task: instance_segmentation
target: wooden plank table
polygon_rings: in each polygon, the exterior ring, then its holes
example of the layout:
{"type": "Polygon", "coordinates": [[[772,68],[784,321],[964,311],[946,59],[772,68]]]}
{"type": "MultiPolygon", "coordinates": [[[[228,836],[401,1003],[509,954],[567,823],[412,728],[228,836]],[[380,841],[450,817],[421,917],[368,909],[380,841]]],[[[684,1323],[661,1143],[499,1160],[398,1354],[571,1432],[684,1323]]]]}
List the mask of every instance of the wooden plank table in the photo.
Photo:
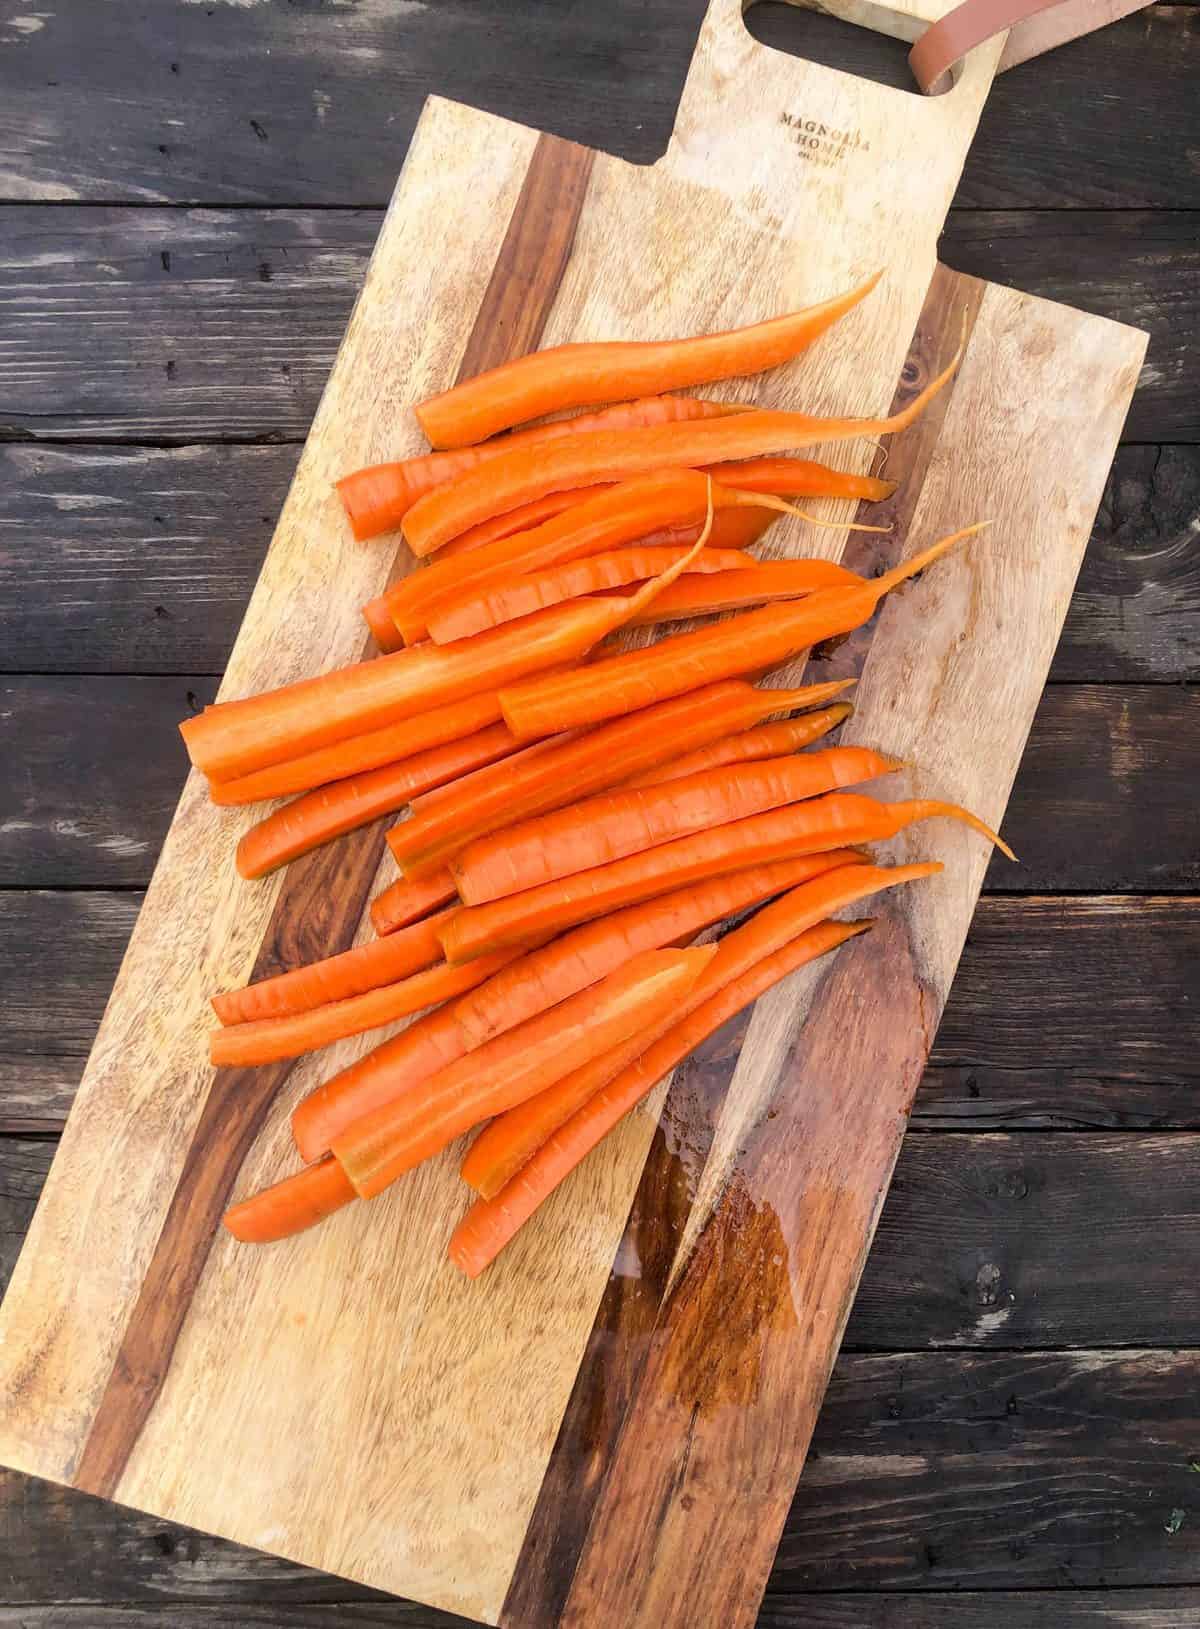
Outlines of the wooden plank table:
{"type": "MultiPolygon", "coordinates": [[[[941,250],[948,264],[1149,328],[1151,352],[1005,827],[1026,864],[993,872],[967,947],[761,1615],[768,1629],[1198,1628],[1200,1610],[1200,1129],[1200,822],[1200,698],[1200,165],[1194,162],[1200,6],[1159,5],[1004,76],[992,96],[941,250]]],[[[0,832],[0,1275],[13,1262],[182,778],[176,718],[210,700],[427,87],[644,161],[664,145],[701,8],[699,0],[625,0],[592,9],[545,0],[299,6],[163,0],[144,9],[62,0],[53,12],[11,7],[0,20],[0,832]]],[[[449,1625],[453,1619],[14,1475],[1,1475],[0,1627],[449,1625]]],[[[873,38],[762,6],[754,24],[764,39],[895,77],[903,62],[873,38]]]]}

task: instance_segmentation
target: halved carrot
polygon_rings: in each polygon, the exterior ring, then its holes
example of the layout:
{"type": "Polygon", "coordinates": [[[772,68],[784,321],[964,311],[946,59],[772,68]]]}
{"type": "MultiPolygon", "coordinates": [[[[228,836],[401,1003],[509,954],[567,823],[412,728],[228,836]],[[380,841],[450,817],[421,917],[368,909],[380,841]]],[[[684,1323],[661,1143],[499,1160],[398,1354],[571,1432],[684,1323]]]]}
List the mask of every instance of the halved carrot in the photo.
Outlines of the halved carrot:
{"type": "Polygon", "coordinates": [[[856,288],[800,311],[735,330],[667,341],[567,344],[528,354],[463,382],[419,404],[414,412],[434,447],[459,447],[480,441],[510,426],[565,409],[609,401],[637,392],[660,392],[763,371],[795,357],[871,292],[882,274],[878,271],[856,288]]]}
{"type": "Polygon", "coordinates": [[[829,733],[854,714],[853,704],[842,702],[821,710],[763,725],[731,735],[644,772],[621,783],[623,790],[660,784],[723,765],[778,757],[802,749],[829,733]]]}
{"type": "Polygon", "coordinates": [[[516,947],[674,889],[711,878],[736,877],[744,864],[753,867],[889,838],[916,821],[944,815],[965,822],[1014,859],[1010,848],[976,816],[956,805],[925,799],[887,804],[858,794],[831,793],[697,833],[588,871],[565,877],[505,898],[460,911],[439,931],[446,954],[457,965],[470,965],[470,958],[507,946],[516,947]]]}
{"type": "Polygon", "coordinates": [[[618,789],[519,823],[474,841],[450,864],[462,900],[469,906],[480,906],[560,878],[602,866],[701,830],[722,826],[771,809],[893,772],[902,765],[866,747],[840,746],[802,755],[796,754],[705,769],[679,779],[647,787],[618,789]]]}
{"type": "Polygon", "coordinates": [[[640,951],[684,942],[701,930],[789,888],[843,868],[866,864],[866,856],[855,850],[843,850],[741,870],[672,891],[588,923],[532,952],[456,1002],[456,1017],[472,1048],[511,1026],[513,1011],[539,1011],[611,972],[640,951]]]}
{"type": "Polygon", "coordinates": [[[481,778],[469,802],[450,797],[388,832],[387,840],[396,861],[408,876],[419,877],[439,869],[472,839],[518,820],[563,806],[771,716],[817,706],[842,692],[850,681],[832,681],[791,691],[760,689],[741,679],[706,685],[582,735],[561,748],[520,764],[511,776],[488,773],[486,796],[481,778]]]}
{"type": "Polygon", "coordinates": [[[535,527],[599,493],[604,488],[594,485],[577,490],[553,493],[491,518],[461,534],[441,552],[444,559],[472,552],[486,544],[535,527]]]}
{"type": "Polygon", "coordinates": [[[947,369],[903,410],[885,418],[822,418],[797,412],[754,410],[722,419],[622,431],[592,431],[541,449],[515,450],[420,498],[404,517],[403,531],[414,554],[429,555],[460,533],[490,515],[557,490],[575,489],[593,482],[623,480],[641,471],[674,467],[693,468],[827,442],[891,434],[911,425],[952,375],[960,360],[957,353],[947,369]]]}
{"type": "Polygon", "coordinates": [[[498,1254],[547,1197],[622,1118],[684,1058],[726,1022],[793,971],[833,949],[869,923],[825,924],[806,932],[726,985],[683,1021],[671,1027],[572,1114],[492,1200],[478,1199],[455,1229],[448,1248],[449,1259],[469,1277],[475,1278],[498,1254]]]}
{"type": "Polygon", "coordinates": [[[864,579],[834,562],[814,558],[753,562],[745,569],[723,571],[717,576],[683,578],[672,585],[651,607],[630,621],[633,626],[664,623],[803,597],[822,589],[860,586],[864,579]]]}
{"type": "Polygon", "coordinates": [[[225,1228],[239,1241],[250,1243],[273,1242],[311,1227],[359,1196],[336,1160],[326,1159],[231,1207],[223,1218],[225,1228]]]}
{"type": "Polygon", "coordinates": [[[493,785],[496,773],[504,764],[506,777],[519,773],[531,758],[557,749],[572,740],[578,739],[584,732],[572,731],[530,744],[521,751],[462,777],[415,796],[411,801],[411,811],[414,816],[449,799],[468,805],[493,785]]]}
{"type": "Polygon", "coordinates": [[[400,461],[365,467],[340,479],[336,484],[356,539],[362,541],[396,529],[410,506],[423,494],[515,449],[534,450],[587,431],[626,429],[723,416],[746,410],[739,405],[665,395],[650,395],[635,401],[621,402],[594,413],[563,419],[480,445],[419,455],[400,461]]]}
{"type": "Polygon", "coordinates": [[[898,482],[836,470],[814,461],[781,456],[756,458],[710,465],[704,470],[721,483],[746,491],[767,493],[783,497],[818,497],[841,498],[872,502],[881,501],[892,495],[898,482]]]}
{"type": "Polygon", "coordinates": [[[335,955],[212,997],[212,1005],[221,1024],[229,1025],[295,1014],[391,984],[429,967],[443,959],[437,932],[456,906],[416,922],[386,938],[378,938],[335,955]]]}
{"type": "MultiPolygon", "coordinates": [[[[750,921],[726,934],[718,943],[717,954],[664,1028],[680,1022],[715,993],[805,932],[819,932],[817,925],[831,908],[840,909],[877,891],[928,876],[943,869],[937,863],[885,869],[867,865],[849,869],[835,906],[829,906],[830,889],[803,884],[766,905],[750,921]]],[[[553,1087],[495,1120],[477,1137],[462,1167],[462,1178],[486,1199],[494,1196],[547,1139],[577,1109],[651,1044],[656,1037],[644,1035],[564,1078],[553,1087]]],[[[823,930],[835,943],[861,926],[826,923],[823,930]]]]}
{"type": "Polygon", "coordinates": [[[389,885],[371,902],[370,913],[373,927],[378,935],[388,935],[426,916],[432,911],[457,900],[457,887],[448,870],[432,871],[420,880],[401,878],[389,885]]]}
{"type": "MultiPolygon", "coordinates": [[[[435,643],[445,644],[544,608],[586,594],[611,591],[654,576],[687,550],[681,546],[659,547],[640,545],[593,555],[535,572],[519,574],[480,590],[476,597],[442,601],[427,613],[428,632],[435,643]]],[[[742,550],[706,547],[694,560],[684,575],[721,573],[742,578],[749,576],[758,563],[742,550]]],[[[661,598],[645,615],[656,616],[661,598]]],[[[680,582],[663,593],[673,594],[680,582]]]]}
{"type": "Polygon", "coordinates": [[[180,725],[192,762],[212,778],[228,780],[350,737],[498,688],[520,676],[558,666],[581,655],[619,625],[632,609],[629,600],[606,596],[565,604],[450,647],[429,646],[382,656],[246,699],[221,703],[180,725]]]}
{"type": "Polygon", "coordinates": [[[395,983],[300,1013],[228,1026],[210,1032],[210,1060],[214,1066],[247,1067],[299,1056],[356,1034],[387,1025],[449,999],[485,981],[514,957],[510,951],[494,957],[481,957],[464,967],[452,967],[442,962],[395,983]]]}
{"type": "Polygon", "coordinates": [[[882,576],[851,587],[818,590],[801,599],[764,607],[593,663],[583,676],[567,673],[548,681],[534,679],[501,688],[501,702],[505,718],[517,734],[538,737],[613,718],[752,669],[760,672],[825,639],[851,631],[869,620],[880,598],[982,527],[977,525],[949,535],[882,576]]]}
{"type": "Polygon", "coordinates": [[[685,950],[652,950],[553,1009],[512,1029],[411,1088],[406,1094],[354,1123],[333,1140],[332,1149],[361,1198],[373,1198],[402,1173],[435,1154],[483,1119],[505,1111],[629,1036],[657,1024],[687,994],[715,953],[714,946],[685,950]]]}
{"type": "Polygon", "coordinates": [[[502,722],[461,740],[452,742],[388,765],[321,786],[268,815],[243,835],[236,848],[236,867],[243,878],[254,879],[345,833],[404,806],[411,797],[524,749],[502,722]]]}

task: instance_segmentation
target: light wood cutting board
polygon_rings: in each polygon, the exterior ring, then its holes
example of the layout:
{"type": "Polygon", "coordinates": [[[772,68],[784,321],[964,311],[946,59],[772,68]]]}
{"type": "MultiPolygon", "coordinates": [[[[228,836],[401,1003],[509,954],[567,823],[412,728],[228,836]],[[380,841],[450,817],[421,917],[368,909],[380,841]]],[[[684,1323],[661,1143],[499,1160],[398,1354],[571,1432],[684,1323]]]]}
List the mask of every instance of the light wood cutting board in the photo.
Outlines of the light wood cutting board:
{"type": "MultiPolygon", "coordinates": [[[[378,825],[253,886],[236,879],[232,849],[253,815],[210,808],[195,775],[184,792],[0,1319],[0,1458],[9,1465],[483,1620],[514,1626],[740,1626],[752,1622],[988,858],[978,838],[937,822],[889,845],[895,858],[940,857],[946,873],[874,906],[876,930],[764,998],[592,1156],[483,1280],[469,1284],[444,1262],[444,1244],[466,1201],[452,1157],[427,1167],[311,1234],[255,1252],[217,1230],[223,1206],[293,1167],[286,1117],[299,1096],[380,1038],[367,1036],[291,1066],[214,1074],[205,1064],[209,993],[361,939],[365,901],[393,875],[378,825]]],[[[969,332],[963,369],[928,416],[890,448],[888,473],[904,477],[882,540],[790,523],[769,533],[773,552],[831,554],[871,570],[971,520],[993,518],[991,531],[889,600],[874,624],[816,665],[862,675],[849,739],[877,745],[919,766],[889,793],[958,799],[999,825],[1145,348],[1140,332],[935,268],[935,242],[1004,41],[980,49],[946,97],[926,100],[772,54],[746,36],[736,0],[712,0],[666,157],[642,169],[438,99],[426,106],[221,691],[236,696],[345,663],[365,653],[358,606],[388,579],[391,548],[352,544],[330,484],[345,469],[419,448],[410,403],[510,354],[567,339],[662,336],[735,325],[824,298],[886,264],[881,288],[799,364],[740,388],[747,400],[874,415],[911,396],[969,332]]],[[[856,15],[909,37],[937,11],[925,0],[906,14],[858,4],[856,15]]],[[[878,455],[869,445],[829,455],[860,470],[878,455]]]]}

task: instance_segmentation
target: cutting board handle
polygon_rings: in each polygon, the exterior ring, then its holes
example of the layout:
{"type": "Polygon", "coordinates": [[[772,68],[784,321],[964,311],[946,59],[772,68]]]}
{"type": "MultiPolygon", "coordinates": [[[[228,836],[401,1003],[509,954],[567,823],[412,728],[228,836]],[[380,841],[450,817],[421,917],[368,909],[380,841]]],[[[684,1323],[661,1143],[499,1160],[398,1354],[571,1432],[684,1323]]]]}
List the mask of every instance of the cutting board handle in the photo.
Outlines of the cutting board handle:
{"type": "MultiPolygon", "coordinates": [[[[858,266],[911,252],[927,259],[932,273],[935,246],[1004,47],[1003,34],[977,48],[958,68],[951,88],[935,98],[886,86],[778,52],[755,41],[745,26],[742,0],[710,0],[686,81],[670,145],[660,165],[670,173],[722,191],[772,233],[810,238],[814,228],[826,228],[836,242],[851,244],[858,266]]],[[[914,0],[902,11],[871,0],[828,0],[819,8],[911,42],[948,9],[943,0],[914,0]]]]}

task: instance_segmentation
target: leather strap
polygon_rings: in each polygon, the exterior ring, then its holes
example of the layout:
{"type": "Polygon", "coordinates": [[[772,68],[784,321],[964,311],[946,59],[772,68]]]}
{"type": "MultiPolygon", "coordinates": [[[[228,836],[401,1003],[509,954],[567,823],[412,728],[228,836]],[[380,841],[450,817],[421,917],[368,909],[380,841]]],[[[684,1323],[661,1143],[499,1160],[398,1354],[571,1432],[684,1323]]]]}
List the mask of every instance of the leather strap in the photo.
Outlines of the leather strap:
{"type": "Polygon", "coordinates": [[[939,94],[951,86],[951,69],[970,51],[1002,31],[1012,30],[1000,66],[1001,71],[1107,24],[1148,4],[1151,0],[966,0],[925,31],[910,50],[909,63],[918,84],[925,94],[939,94]]]}

